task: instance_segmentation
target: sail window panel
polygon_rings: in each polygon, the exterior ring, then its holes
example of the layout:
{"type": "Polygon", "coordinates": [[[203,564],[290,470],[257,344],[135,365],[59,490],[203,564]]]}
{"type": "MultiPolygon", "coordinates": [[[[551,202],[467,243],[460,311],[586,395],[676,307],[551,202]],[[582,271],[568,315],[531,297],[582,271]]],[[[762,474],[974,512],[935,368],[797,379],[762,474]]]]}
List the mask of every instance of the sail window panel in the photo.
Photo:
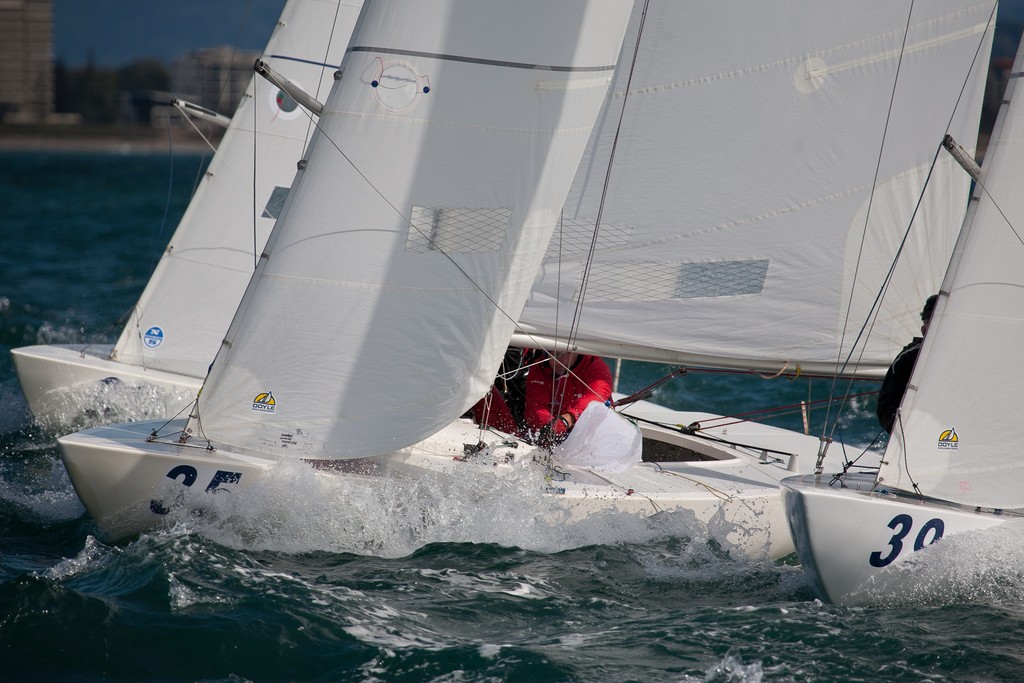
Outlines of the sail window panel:
{"type": "Polygon", "coordinates": [[[289,187],[275,186],[272,191],[261,216],[260,217],[278,219],[290,189],[289,187]]]}
{"type": "Polygon", "coordinates": [[[447,253],[484,253],[499,251],[509,228],[511,210],[504,208],[492,208],[478,209],[412,206],[409,231],[405,250],[417,253],[440,251],[447,253]]]}
{"type": "Polygon", "coordinates": [[[672,264],[652,262],[613,263],[597,265],[591,271],[587,285],[586,297],[588,301],[650,301],[678,299],[710,298],[758,294],[763,290],[769,264],[769,259],[672,264]]]}
{"type": "MultiPolygon", "coordinates": [[[[566,218],[560,221],[556,227],[545,254],[545,260],[556,259],[561,256],[584,254],[590,250],[593,239],[594,227],[593,221],[583,221],[566,218]]],[[[614,249],[628,245],[632,238],[634,227],[623,225],[602,224],[598,233],[596,250],[614,249]]]]}

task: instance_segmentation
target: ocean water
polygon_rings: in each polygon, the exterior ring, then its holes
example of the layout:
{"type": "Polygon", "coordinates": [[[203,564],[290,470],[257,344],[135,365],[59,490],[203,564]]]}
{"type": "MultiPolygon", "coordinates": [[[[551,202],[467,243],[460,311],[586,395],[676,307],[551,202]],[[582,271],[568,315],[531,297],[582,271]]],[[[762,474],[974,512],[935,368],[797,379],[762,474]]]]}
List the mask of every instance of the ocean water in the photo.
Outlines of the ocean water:
{"type": "MultiPolygon", "coordinates": [[[[55,432],[31,421],[7,352],[13,347],[41,343],[113,341],[186,205],[206,159],[197,155],[0,152],[0,436],[0,681],[1024,681],[1024,529],[1010,526],[968,542],[945,542],[920,553],[910,570],[937,581],[899,604],[869,609],[836,607],[817,600],[795,556],[777,562],[738,560],[681,515],[640,520],[594,519],[574,526],[537,524],[523,491],[468,482],[375,492],[325,485],[301,466],[283,467],[246,507],[234,510],[248,521],[229,529],[199,517],[120,545],[105,543],[78,501],[59,459],[55,432]]],[[[692,373],[660,389],[655,399],[669,406],[732,414],[790,405],[766,416],[769,422],[800,430],[799,401],[825,399],[830,384],[692,373]]],[[[840,413],[838,436],[854,456],[877,436],[869,395],[850,402],[840,413]]],[[[85,406],[74,426],[144,415],[146,406],[85,406]]],[[[650,384],[668,368],[625,364],[620,389],[628,392],[650,384]]],[[[813,403],[811,430],[821,431],[826,410],[813,403]]],[[[852,391],[869,393],[878,387],[867,382],[852,391]]]]}

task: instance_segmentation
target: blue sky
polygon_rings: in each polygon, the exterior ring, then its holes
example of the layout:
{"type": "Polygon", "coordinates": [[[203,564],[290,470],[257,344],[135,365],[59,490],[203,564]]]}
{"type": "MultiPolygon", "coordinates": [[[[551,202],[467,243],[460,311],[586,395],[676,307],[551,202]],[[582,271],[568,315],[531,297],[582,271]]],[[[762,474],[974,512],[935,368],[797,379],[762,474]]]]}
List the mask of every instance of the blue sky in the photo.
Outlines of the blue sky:
{"type": "Polygon", "coordinates": [[[54,56],[69,66],[83,66],[91,57],[98,66],[109,67],[123,65],[137,59],[151,57],[170,63],[189,50],[223,45],[262,51],[285,4],[285,0],[173,0],[167,2],[148,0],[54,0],[54,56]]]}

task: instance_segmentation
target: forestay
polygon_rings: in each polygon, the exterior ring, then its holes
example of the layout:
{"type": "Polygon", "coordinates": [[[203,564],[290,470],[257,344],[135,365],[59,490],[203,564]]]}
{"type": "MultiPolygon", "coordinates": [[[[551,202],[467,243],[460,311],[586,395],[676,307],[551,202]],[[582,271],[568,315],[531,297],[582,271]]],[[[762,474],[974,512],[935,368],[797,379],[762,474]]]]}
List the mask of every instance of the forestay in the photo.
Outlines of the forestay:
{"type": "Polygon", "coordinates": [[[300,174],[199,399],[200,422],[189,427],[215,445],[251,452],[310,457],[357,457],[388,452],[420,440],[456,418],[488,390],[519,315],[609,85],[632,3],[627,0],[518,0],[441,0],[434,2],[375,2],[364,7],[341,77],[329,97],[300,174]]]}
{"type": "Polygon", "coordinates": [[[1024,173],[1024,92],[1016,81],[1024,65],[1020,51],[1007,92],[1008,105],[997,122],[984,161],[976,209],[969,214],[942,290],[949,295],[940,297],[878,476],[880,484],[972,506],[1003,509],[1024,507],[1024,469],[1020,441],[1020,375],[1013,369],[1024,346],[1024,197],[1019,188],[1024,173]]]}
{"type": "MultiPolygon", "coordinates": [[[[253,79],[249,84],[205,176],[119,338],[112,357],[121,362],[198,378],[205,377],[255,267],[256,259],[279,213],[314,124],[290,97],[261,79],[253,79]]],[[[361,4],[361,0],[289,0],[262,57],[276,69],[314,94],[325,97],[333,83],[333,76],[348,45],[361,4]]]]}
{"type": "MultiPolygon", "coordinates": [[[[580,170],[524,314],[516,341],[526,345],[568,337],[579,297],[585,298],[574,340],[582,350],[613,356],[745,369],[830,372],[846,358],[911,221],[931,163],[947,129],[966,147],[974,149],[985,80],[993,3],[940,0],[928,3],[884,0],[687,3],[652,0],[632,73],[628,70],[637,23],[634,18],[607,110],[599,117],[599,133],[580,170]],[[602,210],[593,263],[584,282],[583,275],[596,219],[602,210]],[[601,203],[612,140],[618,136],[605,202],[601,203]]],[[[969,180],[943,153],[916,217],[903,255],[865,347],[854,354],[848,372],[877,377],[918,328],[920,305],[938,286],[965,210],[969,180]]]]}

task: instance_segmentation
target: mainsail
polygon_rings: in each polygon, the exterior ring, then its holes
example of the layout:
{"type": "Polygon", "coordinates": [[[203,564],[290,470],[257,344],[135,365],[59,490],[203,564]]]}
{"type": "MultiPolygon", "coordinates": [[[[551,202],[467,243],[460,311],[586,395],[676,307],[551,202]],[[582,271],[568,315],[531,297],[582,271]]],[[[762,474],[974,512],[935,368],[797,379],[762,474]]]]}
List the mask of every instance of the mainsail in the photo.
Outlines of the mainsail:
{"type": "Polygon", "coordinates": [[[339,80],[327,100],[304,164],[198,401],[199,421],[190,421],[191,434],[243,452],[310,457],[357,457],[389,452],[425,438],[458,416],[487,391],[524,303],[611,80],[632,4],[629,0],[448,0],[431,2],[375,2],[365,5],[339,80]]]}
{"type": "Polygon", "coordinates": [[[1012,71],[1005,102],[986,153],[973,211],[968,214],[933,317],[878,475],[880,484],[967,505],[1001,509],[1024,508],[1024,488],[1020,485],[1024,463],[1020,451],[1020,376],[1012,369],[1024,345],[1024,197],[1020,190],[1020,178],[1024,176],[1024,92],[1017,82],[1024,64],[1024,51],[1019,51],[1012,71]]]}
{"type": "Polygon", "coordinates": [[[526,346],[570,338],[580,349],[609,356],[765,371],[843,372],[879,377],[903,344],[918,330],[920,303],[937,289],[966,208],[969,178],[944,154],[930,167],[946,131],[971,150],[975,145],[992,30],[993,3],[957,0],[736,3],[651,0],[633,60],[640,14],[635,14],[606,110],[574,183],[515,340],[526,346]],[[875,316],[870,314],[882,281],[914,220],[887,294],[875,316]],[[854,350],[861,324],[874,322],[868,342],[854,350]]]}
{"type": "MultiPolygon", "coordinates": [[[[313,126],[308,116],[287,94],[254,76],[199,187],[116,344],[112,357],[121,362],[198,378],[204,377],[255,267],[256,258],[278,216],[313,126]]],[[[289,0],[267,45],[263,60],[314,94],[327,95],[362,5],[359,0],[289,0]]]]}

